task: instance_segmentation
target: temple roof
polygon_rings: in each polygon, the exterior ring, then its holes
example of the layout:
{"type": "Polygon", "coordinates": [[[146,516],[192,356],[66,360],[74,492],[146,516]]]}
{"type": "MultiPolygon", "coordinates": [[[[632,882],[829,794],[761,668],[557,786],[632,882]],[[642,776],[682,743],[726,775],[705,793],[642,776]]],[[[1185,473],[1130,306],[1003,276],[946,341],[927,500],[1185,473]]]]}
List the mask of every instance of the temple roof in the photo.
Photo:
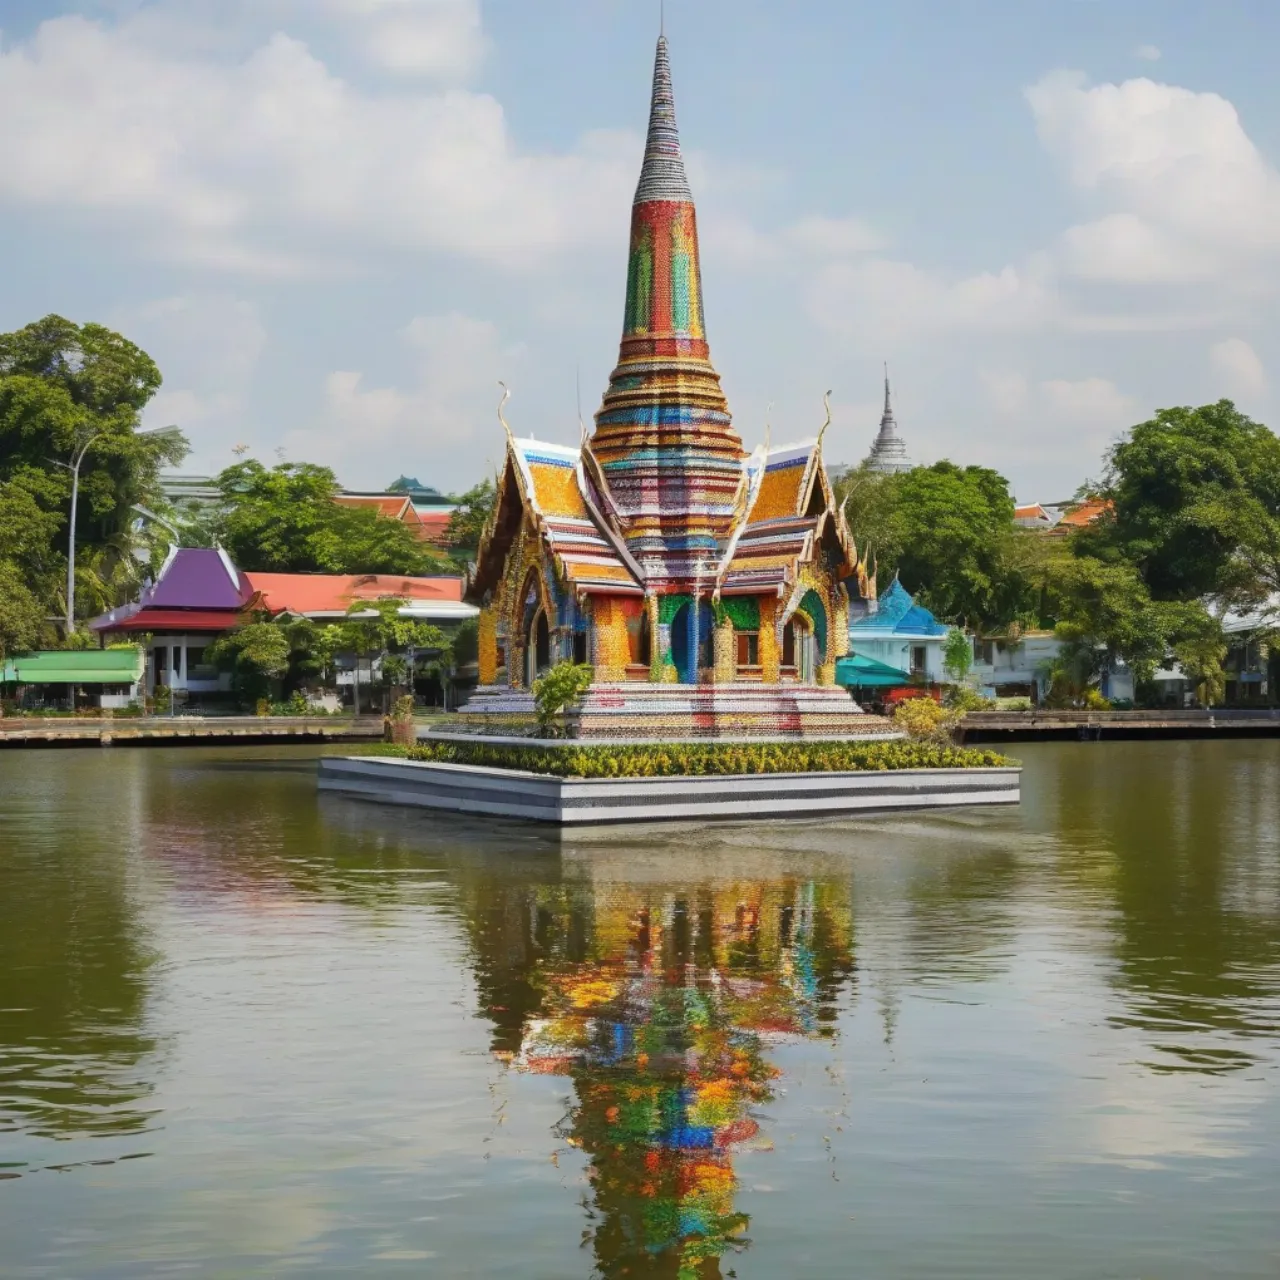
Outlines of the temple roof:
{"type": "Polygon", "coordinates": [[[944,636],[950,628],[939,622],[929,610],[917,604],[896,577],[880,598],[876,612],[858,619],[850,624],[850,634],[881,632],[902,635],[927,636],[944,636]]]}
{"type": "Polygon", "coordinates": [[[663,36],[657,46],[645,156],[633,204],[624,324],[618,360],[596,416],[591,448],[618,514],[619,531],[641,567],[646,585],[660,589],[690,581],[708,559],[715,562],[730,531],[743,486],[745,450],[735,430],[706,342],[696,215],[679,145],[667,44],[663,36]]]}
{"type": "Polygon", "coordinates": [[[527,512],[567,584],[581,593],[643,594],[637,566],[600,511],[599,499],[584,471],[581,450],[527,439],[509,438],[507,465],[500,479],[491,526],[484,532],[469,595],[481,595],[496,585],[521,512],[527,512]]]}
{"type": "Polygon", "coordinates": [[[781,594],[795,582],[800,563],[813,558],[818,541],[826,536],[842,561],[842,576],[850,576],[866,567],[859,564],[855,544],[837,507],[822,462],[818,439],[769,451],[757,450],[746,465],[749,477],[743,521],[730,541],[718,578],[718,589],[725,595],[766,593],[781,594]]]}

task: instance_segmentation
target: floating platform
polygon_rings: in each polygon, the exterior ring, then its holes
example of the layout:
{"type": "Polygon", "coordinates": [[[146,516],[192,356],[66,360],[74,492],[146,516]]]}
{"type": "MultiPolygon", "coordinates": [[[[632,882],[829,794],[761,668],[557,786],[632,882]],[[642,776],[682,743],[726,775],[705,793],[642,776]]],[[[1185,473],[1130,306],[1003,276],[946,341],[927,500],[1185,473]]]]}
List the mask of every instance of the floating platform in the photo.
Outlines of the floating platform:
{"type": "Polygon", "coordinates": [[[1021,770],[1017,766],[965,769],[789,773],[614,779],[574,779],[497,768],[370,757],[328,757],[319,761],[319,788],[385,804],[551,824],[563,828],[679,820],[816,819],[863,813],[1019,803],[1021,770]]]}

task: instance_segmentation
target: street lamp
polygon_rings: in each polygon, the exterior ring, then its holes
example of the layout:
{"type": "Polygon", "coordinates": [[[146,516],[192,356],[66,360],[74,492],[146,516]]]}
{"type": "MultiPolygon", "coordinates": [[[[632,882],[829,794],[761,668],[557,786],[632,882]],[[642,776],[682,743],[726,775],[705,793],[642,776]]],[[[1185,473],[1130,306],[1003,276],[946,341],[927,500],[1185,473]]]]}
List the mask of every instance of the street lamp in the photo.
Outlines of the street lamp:
{"type": "Polygon", "coordinates": [[[73,482],[69,518],[69,537],[65,627],[66,637],[70,637],[74,630],[76,529],[80,467],[90,448],[105,433],[102,428],[90,434],[72,453],[73,461],[69,463],[54,460],[56,464],[72,472],[73,482]]]}
{"type": "MultiPolygon", "coordinates": [[[[81,466],[88,451],[105,433],[105,427],[92,432],[73,450],[71,463],[49,459],[56,465],[72,472],[73,482],[69,518],[69,538],[65,628],[68,638],[74,629],[76,531],[79,475],[81,466]]],[[[162,427],[134,432],[138,436],[178,436],[178,427],[172,424],[162,427]]]]}

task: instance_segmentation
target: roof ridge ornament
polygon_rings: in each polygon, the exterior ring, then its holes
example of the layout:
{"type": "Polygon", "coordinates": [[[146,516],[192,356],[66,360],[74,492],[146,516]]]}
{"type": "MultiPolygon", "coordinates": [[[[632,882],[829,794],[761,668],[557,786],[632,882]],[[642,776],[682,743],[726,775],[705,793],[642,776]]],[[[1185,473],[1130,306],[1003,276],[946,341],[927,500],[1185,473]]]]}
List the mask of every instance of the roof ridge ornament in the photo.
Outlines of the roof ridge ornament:
{"type": "Polygon", "coordinates": [[[497,407],[497,413],[498,419],[503,428],[509,443],[514,447],[514,435],[503,414],[503,408],[510,397],[511,393],[504,381],[498,379],[498,384],[504,391],[497,407]]]}

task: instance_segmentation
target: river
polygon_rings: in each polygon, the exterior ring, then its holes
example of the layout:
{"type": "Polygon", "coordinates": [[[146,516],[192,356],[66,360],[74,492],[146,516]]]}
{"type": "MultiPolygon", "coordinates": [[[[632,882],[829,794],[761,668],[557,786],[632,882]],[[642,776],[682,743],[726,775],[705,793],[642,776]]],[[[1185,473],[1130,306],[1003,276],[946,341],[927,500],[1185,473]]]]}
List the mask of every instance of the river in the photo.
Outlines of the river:
{"type": "Polygon", "coordinates": [[[1280,741],[1027,744],[1021,807],[565,839],[316,795],[312,749],[108,749],[0,752],[0,1276],[25,1277],[818,1277],[1129,1278],[1276,1277],[1280,1263],[1280,741]]]}

